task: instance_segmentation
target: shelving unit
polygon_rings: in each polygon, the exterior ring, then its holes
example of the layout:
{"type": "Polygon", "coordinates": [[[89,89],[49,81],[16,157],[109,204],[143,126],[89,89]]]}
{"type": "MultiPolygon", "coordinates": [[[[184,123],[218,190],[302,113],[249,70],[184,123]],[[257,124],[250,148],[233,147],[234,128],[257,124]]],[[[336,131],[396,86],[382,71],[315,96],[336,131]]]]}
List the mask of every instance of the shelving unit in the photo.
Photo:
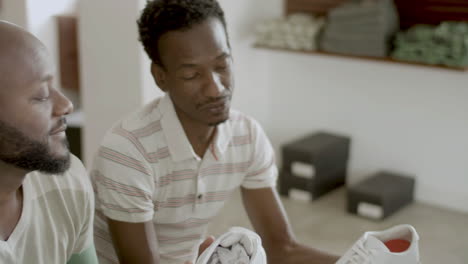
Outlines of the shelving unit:
{"type": "MultiPolygon", "coordinates": [[[[394,1],[399,13],[401,29],[406,29],[417,24],[429,24],[436,25],[443,21],[468,21],[468,1],[464,0],[394,0],[394,1]]],[[[329,10],[347,1],[348,0],[285,0],[285,15],[293,14],[298,12],[303,13],[310,13],[316,15],[326,15],[329,10]]]]}
{"type": "Polygon", "coordinates": [[[391,57],[383,58],[373,57],[357,56],[341,54],[332,53],[321,51],[303,51],[269,47],[256,45],[255,48],[262,49],[277,51],[286,52],[291,52],[301,54],[324,56],[328,56],[339,57],[350,59],[361,60],[374,61],[386,63],[403,64],[423,67],[436,68],[455,71],[464,72],[468,72],[468,67],[452,67],[440,65],[433,65],[413,62],[409,62],[397,60],[390,58],[391,57]]]}
{"type": "MultiPolygon", "coordinates": [[[[397,9],[399,14],[401,29],[405,30],[416,24],[427,24],[436,25],[443,21],[464,21],[468,22],[468,0],[394,0],[397,9]]],[[[440,65],[434,65],[421,63],[396,60],[389,57],[385,58],[369,57],[340,54],[331,53],[322,51],[300,51],[260,46],[256,46],[257,48],[264,49],[282,51],[321,56],[331,56],[359,60],[376,61],[386,63],[393,63],[449,70],[464,72],[468,71],[468,67],[452,67],[440,65]]],[[[285,0],[284,5],[285,15],[289,15],[295,13],[308,13],[325,17],[329,10],[347,1],[348,0],[285,0]]]]}

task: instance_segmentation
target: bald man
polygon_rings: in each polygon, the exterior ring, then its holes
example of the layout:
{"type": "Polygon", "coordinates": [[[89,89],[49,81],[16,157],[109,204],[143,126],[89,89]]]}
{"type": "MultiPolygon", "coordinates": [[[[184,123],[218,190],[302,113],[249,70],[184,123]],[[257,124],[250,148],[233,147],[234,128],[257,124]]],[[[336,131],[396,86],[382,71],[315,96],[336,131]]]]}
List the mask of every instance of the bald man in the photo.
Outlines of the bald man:
{"type": "Polygon", "coordinates": [[[65,116],[73,111],[73,105],[63,94],[52,85],[54,77],[53,63],[43,44],[31,34],[12,24],[0,20],[0,263],[16,264],[93,264],[98,262],[93,244],[93,234],[94,200],[92,188],[85,170],[81,162],[69,153],[65,132],[66,126],[65,116]]]}

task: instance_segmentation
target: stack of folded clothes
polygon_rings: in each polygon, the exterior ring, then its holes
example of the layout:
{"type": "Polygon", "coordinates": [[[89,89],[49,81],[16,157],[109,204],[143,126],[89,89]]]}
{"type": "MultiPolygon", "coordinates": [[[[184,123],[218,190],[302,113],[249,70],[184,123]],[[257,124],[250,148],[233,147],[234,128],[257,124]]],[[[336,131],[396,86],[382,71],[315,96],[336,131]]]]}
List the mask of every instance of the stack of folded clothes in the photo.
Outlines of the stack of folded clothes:
{"type": "Polygon", "coordinates": [[[405,32],[398,33],[395,42],[395,49],[392,55],[394,59],[413,62],[417,62],[436,65],[442,65],[454,67],[464,67],[468,66],[468,23],[464,22],[442,22],[439,26],[423,25],[415,25],[405,32]]]}
{"type": "Polygon", "coordinates": [[[399,29],[399,20],[396,8],[392,0],[351,0],[331,10],[328,14],[328,20],[323,32],[320,43],[320,48],[325,51],[329,52],[361,56],[384,57],[388,56],[391,46],[391,40],[394,35],[399,29]]]}
{"type": "Polygon", "coordinates": [[[317,36],[324,23],[324,18],[317,18],[311,15],[305,14],[294,14],[282,19],[277,19],[263,22],[256,26],[256,45],[277,48],[282,48],[296,50],[304,50],[309,51],[317,49],[317,36]]]}

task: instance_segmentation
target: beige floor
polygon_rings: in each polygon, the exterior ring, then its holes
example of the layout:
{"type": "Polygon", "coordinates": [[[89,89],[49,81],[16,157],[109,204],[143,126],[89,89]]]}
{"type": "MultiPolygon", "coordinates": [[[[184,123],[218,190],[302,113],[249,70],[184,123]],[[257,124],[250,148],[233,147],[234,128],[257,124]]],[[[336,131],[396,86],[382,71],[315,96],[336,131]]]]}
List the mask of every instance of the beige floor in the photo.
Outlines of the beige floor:
{"type": "MultiPolygon", "coordinates": [[[[411,224],[416,228],[420,236],[420,253],[424,264],[468,264],[468,214],[463,214],[419,203],[415,203],[405,208],[383,221],[377,222],[347,214],[345,210],[345,191],[343,187],[312,203],[282,198],[285,207],[296,235],[300,241],[309,245],[338,254],[344,253],[353,242],[364,232],[370,230],[380,230],[398,224],[406,223],[411,224]]],[[[238,226],[251,227],[241,203],[240,194],[236,193],[210,227],[211,234],[218,235],[224,232],[231,226],[238,226]]]]}

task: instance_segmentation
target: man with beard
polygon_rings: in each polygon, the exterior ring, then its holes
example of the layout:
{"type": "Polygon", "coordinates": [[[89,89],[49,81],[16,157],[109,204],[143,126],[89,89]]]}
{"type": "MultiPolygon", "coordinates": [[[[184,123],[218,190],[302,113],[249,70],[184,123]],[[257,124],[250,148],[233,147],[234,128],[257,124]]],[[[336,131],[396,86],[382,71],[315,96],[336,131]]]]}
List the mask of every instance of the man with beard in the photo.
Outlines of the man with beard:
{"type": "Polygon", "coordinates": [[[42,43],[29,33],[10,23],[0,21],[0,263],[36,264],[69,263],[93,264],[97,262],[93,241],[93,232],[94,198],[91,185],[84,168],[80,161],[69,153],[65,132],[66,128],[65,116],[73,110],[72,103],[58,90],[53,86],[54,70],[50,57],[42,43]]]}
{"type": "MultiPolygon", "coordinates": [[[[233,191],[240,187],[246,210],[256,231],[261,237],[268,256],[268,264],[286,264],[335,263],[337,258],[297,242],[293,234],[275,188],[277,173],[272,146],[256,120],[229,108],[233,90],[232,57],[223,11],[216,0],[156,0],[148,2],[138,22],[140,39],[152,62],[151,72],[157,85],[167,94],[120,121],[107,133],[99,150],[91,173],[96,189],[96,246],[101,263],[149,264],[162,263],[182,263],[195,260],[200,242],[204,240],[207,225],[217,214],[233,191]]],[[[252,104],[261,98],[252,98],[252,104]]]]}

